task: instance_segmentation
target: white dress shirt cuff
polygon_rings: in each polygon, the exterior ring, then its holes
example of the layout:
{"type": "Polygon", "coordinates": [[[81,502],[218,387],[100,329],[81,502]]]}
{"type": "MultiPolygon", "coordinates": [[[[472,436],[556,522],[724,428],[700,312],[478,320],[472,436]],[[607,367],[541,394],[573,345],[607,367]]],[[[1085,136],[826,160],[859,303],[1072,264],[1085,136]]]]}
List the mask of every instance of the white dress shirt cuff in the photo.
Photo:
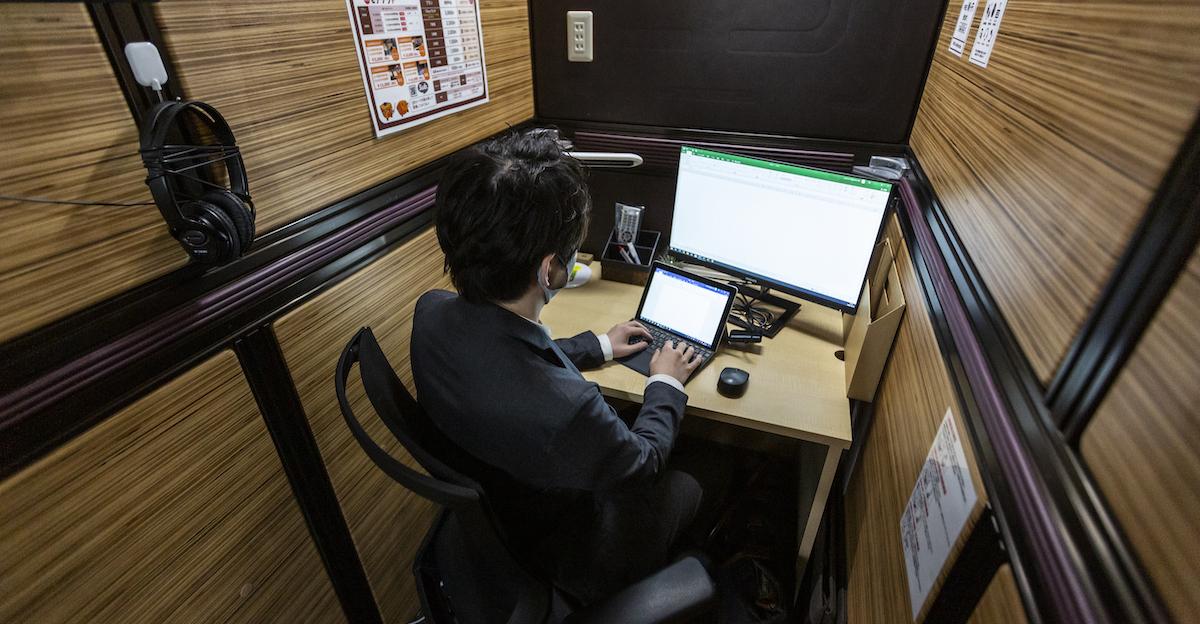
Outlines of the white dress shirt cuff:
{"type": "Polygon", "coordinates": [[[602,352],[604,356],[605,362],[612,361],[614,357],[610,339],[606,334],[599,334],[597,336],[602,352]]]}
{"type": "Polygon", "coordinates": [[[665,374],[656,374],[649,377],[646,382],[646,387],[655,382],[663,382],[686,394],[682,383],[673,376],[665,374]]]}

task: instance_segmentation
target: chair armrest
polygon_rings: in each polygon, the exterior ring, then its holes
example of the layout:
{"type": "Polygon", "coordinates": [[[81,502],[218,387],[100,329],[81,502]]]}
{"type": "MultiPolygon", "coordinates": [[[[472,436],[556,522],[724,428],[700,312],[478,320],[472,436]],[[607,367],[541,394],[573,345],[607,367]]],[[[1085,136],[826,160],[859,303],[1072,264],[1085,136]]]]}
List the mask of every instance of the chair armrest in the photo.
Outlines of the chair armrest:
{"type": "Polygon", "coordinates": [[[667,624],[685,621],[704,611],[715,598],[715,585],[700,562],[693,557],[686,557],[612,596],[585,609],[571,613],[564,619],[564,624],[667,624]]]}

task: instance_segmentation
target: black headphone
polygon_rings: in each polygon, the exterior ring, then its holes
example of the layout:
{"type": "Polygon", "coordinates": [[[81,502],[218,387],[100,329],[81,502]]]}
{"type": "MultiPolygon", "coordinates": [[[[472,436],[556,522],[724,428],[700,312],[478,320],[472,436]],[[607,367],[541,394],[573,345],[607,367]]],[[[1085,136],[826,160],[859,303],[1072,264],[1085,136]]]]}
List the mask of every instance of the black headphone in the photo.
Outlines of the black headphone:
{"type": "Polygon", "coordinates": [[[165,101],[157,104],[148,112],[140,134],[140,153],[148,174],[146,182],[156,203],[172,234],[195,261],[206,265],[221,264],[239,258],[250,246],[254,238],[255,211],[249,193],[245,169],[231,129],[215,108],[202,102],[165,101]],[[221,182],[221,169],[227,174],[228,186],[221,182]],[[168,139],[180,142],[168,144],[168,139]]]}

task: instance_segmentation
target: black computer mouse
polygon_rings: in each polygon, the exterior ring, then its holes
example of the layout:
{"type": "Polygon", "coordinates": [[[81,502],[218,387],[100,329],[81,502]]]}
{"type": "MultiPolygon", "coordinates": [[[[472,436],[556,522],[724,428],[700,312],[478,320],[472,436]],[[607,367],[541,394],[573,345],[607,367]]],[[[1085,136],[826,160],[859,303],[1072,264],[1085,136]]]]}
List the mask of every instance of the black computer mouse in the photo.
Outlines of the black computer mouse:
{"type": "Polygon", "coordinates": [[[748,384],[749,372],[733,367],[726,367],[722,371],[719,376],[717,387],[719,393],[727,397],[734,398],[741,397],[745,392],[748,384]]]}

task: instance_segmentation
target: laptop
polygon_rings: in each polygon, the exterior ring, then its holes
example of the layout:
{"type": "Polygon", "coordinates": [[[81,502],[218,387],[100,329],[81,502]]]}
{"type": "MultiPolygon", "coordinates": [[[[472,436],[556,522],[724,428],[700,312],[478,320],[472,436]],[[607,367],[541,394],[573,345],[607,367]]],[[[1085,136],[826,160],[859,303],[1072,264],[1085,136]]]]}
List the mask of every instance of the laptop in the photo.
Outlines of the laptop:
{"type": "Polygon", "coordinates": [[[702,361],[689,377],[688,382],[710,362],[723,336],[727,317],[733,305],[737,291],[735,287],[687,272],[683,270],[656,262],[652,265],[646,286],[634,320],[642,324],[655,337],[650,346],[634,355],[616,359],[622,364],[649,377],[649,365],[654,353],[668,340],[677,341],[692,345],[702,361]]]}

